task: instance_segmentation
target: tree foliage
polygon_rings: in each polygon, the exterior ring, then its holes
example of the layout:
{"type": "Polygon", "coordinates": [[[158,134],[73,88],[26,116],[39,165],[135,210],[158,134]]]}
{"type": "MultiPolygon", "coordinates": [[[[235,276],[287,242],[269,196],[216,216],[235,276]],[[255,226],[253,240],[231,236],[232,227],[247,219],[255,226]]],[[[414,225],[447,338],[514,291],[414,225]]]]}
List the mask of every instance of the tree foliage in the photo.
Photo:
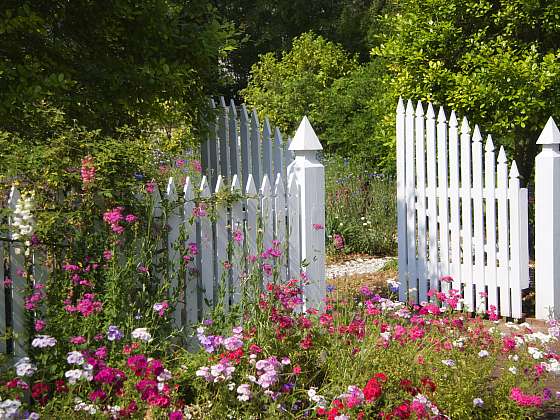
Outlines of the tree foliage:
{"type": "Polygon", "coordinates": [[[399,13],[385,16],[383,23],[385,29],[382,33],[379,46],[372,53],[386,62],[388,70],[387,80],[396,92],[406,98],[429,101],[447,106],[468,117],[471,122],[479,124],[505,146],[510,156],[516,159],[523,177],[530,179],[537,149],[535,142],[548,117],[560,115],[560,3],[541,0],[429,0],[421,3],[411,0],[399,1],[399,13]]]}

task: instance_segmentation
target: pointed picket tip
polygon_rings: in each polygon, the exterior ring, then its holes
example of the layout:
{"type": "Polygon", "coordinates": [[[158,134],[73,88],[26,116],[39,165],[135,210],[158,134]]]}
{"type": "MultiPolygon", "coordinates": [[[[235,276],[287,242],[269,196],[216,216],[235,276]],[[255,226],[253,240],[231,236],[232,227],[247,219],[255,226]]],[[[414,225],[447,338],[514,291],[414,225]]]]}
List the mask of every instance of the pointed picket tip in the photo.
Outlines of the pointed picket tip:
{"type": "Polygon", "coordinates": [[[322,146],[307,117],[304,116],[296,132],[292,141],[289,146],[288,150],[293,151],[312,151],[323,150],[322,146]]]}
{"type": "Polygon", "coordinates": [[[227,108],[226,101],[225,103],[225,98],[222,96],[220,96],[220,104],[223,108],[227,108]]]}
{"type": "Polygon", "coordinates": [[[449,121],[449,125],[452,127],[456,127],[458,126],[458,122],[456,116],[456,114],[454,110],[452,110],[450,116],[449,121]]]}
{"type": "Polygon", "coordinates": [[[257,126],[259,125],[259,121],[258,114],[255,108],[253,108],[252,113],[252,123],[257,126]]]}
{"type": "Polygon", "coordinates": [[[268,174],[265,174],[263,178],[260,190],[261,195],[266,196],[270,194],[271,188],[269,179],[268,174]]]}
{"type": "Polygon", "coordinates": [[[289,175],[288,182],[288,192],[289,194],[293,194],[294,192],[298,193],[297,184],[296,178],[294,173],[293,173],[289,175]]]}
{"type": "Polygon", "coordinates": [[[275,139],[278,144],[281,144],[282,142],[282,136],[279,128],[277,126],[275,129],[275,139]]]}
{"type": "Polygon", "coordinates": [[[243,103],[241,106],[241,119],[245,121],[246,123],[249,119],[249,118],[247,110],[246,104],[243,103]]]}
{"type": "Polygon", "coordinates": [[[468,134],[470,133],[470,129],[468,121],[469,120],[465,117],[463,117],[461,128],[461,133],[464,134],[468,134]]]}
{"type": "Polygon", "coordinates": [[[257,191],[256,190],[255,183],[252,174],[249,174],[246,187],[246,194],[251,195],[255,195],[257,191]]]}
{"type": "Polygon", "coordinates": [[[493,152],[495,149],[491,135],[488,135],[485,147],[485,151],[488,152],[493,152]]]}
{"type": "Polygon", "coordinates": [[[206,176],[203,176],[200,187],[201,196],[205,197],[209,197],[210,195],[210,187],[209,189],[208,181],[206,176]]]}
{"type": "Polygon", "coordinates": [[[509,176],[511,178],[519,178],[519,172],[515,160],[513,160],[511,166],[509,176]]]}
{"type": "Polygon", "coordinates": [[[268,117],[265,117],[263,127],[263,136],[270,136],[270,135],[272,132],[271,126],[269,121],[268,117]]]}
{"type": "Polygon", "coordinates": [[[546,124],[537,141],[537,144],[560,144],[560,132],[553,118],[550,116],[546,124]]]}
{"type": "Polygon", "coordinates": [[[504,147],[502,146],[501,146],[499,151],[498,158],[498,162],[501,163],[506,163],[507,161],[507,159],[504,147]]]}
{"type": "Polygon", "coordinates": [[[435,119],[435,114],[432,103],[428,103],[427,114],[426,113],[427,118],[431,119],[435,119]]]}
{"type": "Polygon", "coordinates": [[[399,98],[396,111],[400,114],[404,114],[405,110],[404,105],[402,98],[403,97],[399,97],[399,98]]]}
{"type": "Polygon", "coordinates": [[[168,199],[172,200],[176,200],[177,198],[177,192],[175,183],[173,178],[171,176],[168,181],[166,192],[166,195],[168,199]]]}
{"type": "Polygon", "coordinates": [[[183,191],[185,200],[192,200],[194,197],[192,182],[190,178],[191,177],[187,177],[184,184],[183,191]]]}
{"type": "Polygon", "coordinates": [[[424,111],[423,106],[421,102],[422,101],[418,101],[416,109],[416,116],[419,117],[424,116],[424,111]]]}
{"type": "Polygon", "coordinates": [[[438,123],[444,123],[447,121],[446,118],[444,108],[445,107],[441,106],[439,107],[438,118],[438,123]]]}
{"type": "Polygon", "coordinates": [[[16,205],[18,200],[20,197],[20,193],[16,186],[12,186],[10,192],[8,204],[11,209],[14,209],[16,205]]]}
{"type": "Polygon", "coordinates": [[[217,179],[215,189],[215,193],[217,193],[223,190],[224,186],[224,180],[222,176],[223,175],[219,175],[217,179]]]}
{"type": "Polygon", "coordinates": [[[472,141],[475,142],[481,142],[482,140],[482,138],[479,127],[478,125],[475,125],[474,132],[473,131],[472,141]]]}
{"type": "Polygon", "coordinates": [[[406,109],[405,113],[406,111],[407,116],[409,115],[413,115],[414,113],[414,108],[411,100],[409,99],[407,102],[406,109]]]}
{"type": "Polygon", "coordinates": [[[237,111],[235,103],[233,99],[231,99],[230,102],[230,110],[234,117],[237,117],[237,111]]]}
{"type": "Polygon", "coordinates": [[[230,191],[233,192],[240,192],[241,188],[240,187],[240,183],[239,178],[237,174],[234,174],[232,179],[230,191]]]}
{"type": "Polygon", "coordinates": [[[274,191],[275,195],[283,194],[285,190],[281,174],[279,173],[277,173],[275,182],[275,186],[274,191]]]}

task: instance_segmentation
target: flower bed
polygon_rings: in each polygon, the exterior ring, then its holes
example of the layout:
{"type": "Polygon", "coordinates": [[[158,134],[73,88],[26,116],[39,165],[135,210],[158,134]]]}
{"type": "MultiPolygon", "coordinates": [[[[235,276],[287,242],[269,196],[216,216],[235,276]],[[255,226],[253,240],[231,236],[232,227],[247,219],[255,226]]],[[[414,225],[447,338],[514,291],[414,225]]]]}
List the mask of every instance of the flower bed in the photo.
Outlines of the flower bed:
{"type": "Polygon", "coordinates": [[[0,409],[4,417],[20,418],[24,405],[28,411],[27,418],[60,418],[66,415],[72,418],[235,418],[323,418],[327,419],[470,418],[521,418],[535,415],[555,403],[557,390],[545,387],[547,378],[560,372],[559,356],[547,347],[556,340],[558,329],[554,326],[548,334],[532,331],[527,325],[513,326],[505,333],[493,323],[452,311],[449,305],[455,303],[455,295],[436,295],[448,308],[433,304],[410,307],[375,294],[365,287],[352,299],[331,295],[322,311],[301,311],[299,280],[293,280],[284,285],[270,285],[259,298],[252,313],[205,321],[193,334],[201,349],[193,353],[155,340],[146,327],[123,332],[116,326],[101,330],[93,338],[38,336],[32,342],[37,351],[33,361],[27,358],[18,361],[2,387],[3,400],[0,409]],[[47,354],[57,358],[62,370],[56,380],[47,381],[42,378],[52,376],[53,365],[45,363],[47,354]],[[70,343],[71,352],[60,352],[63,340],[70,343]],[[30,394],[30,406],[25,402],[30,394]]]}

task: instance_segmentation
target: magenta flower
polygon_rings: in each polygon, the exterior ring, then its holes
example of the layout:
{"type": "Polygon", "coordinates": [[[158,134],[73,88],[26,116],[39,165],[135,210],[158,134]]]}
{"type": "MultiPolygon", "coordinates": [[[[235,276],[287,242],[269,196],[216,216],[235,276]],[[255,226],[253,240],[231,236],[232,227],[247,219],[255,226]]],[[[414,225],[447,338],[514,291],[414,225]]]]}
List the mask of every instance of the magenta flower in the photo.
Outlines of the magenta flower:
{"type": "Polygon", "coordinates": [[[36,321],[35,319],[34,328],[36,332],[38,332],[42,331],[45,327],[46,326],[46,322],[44,320],[38,319],[36,321]]]}

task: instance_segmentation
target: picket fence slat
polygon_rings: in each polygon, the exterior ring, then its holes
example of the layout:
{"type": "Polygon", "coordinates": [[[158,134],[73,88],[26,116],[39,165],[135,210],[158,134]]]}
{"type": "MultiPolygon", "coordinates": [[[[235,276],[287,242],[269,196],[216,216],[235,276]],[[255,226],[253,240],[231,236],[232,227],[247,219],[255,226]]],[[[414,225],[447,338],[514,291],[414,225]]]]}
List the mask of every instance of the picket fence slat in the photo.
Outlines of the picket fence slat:
{"type": "Polygon", "coordinates": [[[273,180],[273,172],[272,149],[272,132],[269,120],[265,117],[264,121],[262,137],[263,159],[263,179],[265,174],[268,176],[269,181],[273,180]]]}
{"type": "Polygon", "coordinates": [[[460,224],[460,206],[459,199],[460,195],[459,182],[460,167],[459,160],[459,142],[458,123],[455,112],[453,110],[450,115],[449,122],[449,185],[450,207],[450,225],[451,265],[450,274],[453,279],[453,289],[457,290],[461,290],[461,247],[460,224]]]}
{"type": "MultiPolygon", "coordinates": [[[[198,304],[198,275],[193,272],[192,268],[196,267],[200,271],[200,252],[198,252],[194,261],[188,263],[184,281],[185,283],[185,324],[191,325],[197,322],[199,309],[198,304]]],[[[194,202],[195,198],[194,189],[190,177],[188,177],[185,182],[183,191],[184,197],[184,206],[183,210],[184,218],[184,228],[187,235],[185,246],[192,242],[197,243],[196,221],[192,226],[189,220],[192,217],[195,206],[194,202]]]]}
{"type": "Polygon", "coordinates": [[[486,251],[487,261],[486,282],[488,289],[488,295],[487,299],[488,307],[493,306],[498,308],[498,293],[496,275],[497,277],[496,240],[496,209],[495,186],[496,182],[495,153],[491,135],[488,135],[485,150],[485,184],[486,212],[485,216],[486,222],[486,251]]]}
{"type": "Polygon", "coordinates": [[[276,178],[273,195],[274,199],[274,224],[275,238],[282,253],[278,260],[278,264],[280,271],[279,281],[283,284],[287,279],[287,261],[286,257],[287,253],[286,244],[286,197],[284,185],[281,173],[277,173],[276,178]]]}
{"type": "MultiPolygon", "coordinates": [[[[215,231],[216,237],[215,241],[216,247],[216,259],[215,263],[216,267],[216,273],[217,289],[220,293],[220,299],[223,295],[223,307],[226,312],[229,308],[229,293],[230,289],[229,278],[229,271],[224,264],[229,264],[228,257],[228,241],[229,241],[227,228],[228,224],[228,214],[226,204],[222,202],[219,202],[216,207],[216,212],[215,231]]],[[[216,184],[215,191],[216,195],[221,194],[225,189],[224,180],[222,176],[219,176],[216,184]]]]}
{"type": "Polygon", "coordinates": [[[268,174],[264,174],[261,188],[260,189],[260,195],[261,199],[260,204],[261,217],[262,221],[263,239],[263,247],[265,250],[272,247],[273,233],[273,219],[271,190],[271,186],[269,181],[268,174]]]}
{"type": "MultiPolygon", "coordinates": [[[[208,216],[199,217],[200,229],[200,240],[198,243],[201,256],[201,284],[203,296],[202,297],[202,312],[203,316],[207,316],[214,302],[214,253],[214,246],[213,239],[212,224],[208,216]]],[[[204,176],[201,182],[200,191],[200,197],[203,199],[209,199],[211,195],[209,185],[206,177],[204,176]]]]}
{"type": "Polygon", "coordinates": [[[462,121],[460,138],[461,146],[461,217],[462,239],[463,267],[461,276],[464,284],[464,300],[467,310],[472,312],[474,308],[473,295],[472,244],[472,214],[471,191],[471,140],[469,123],[465,116],[462,121]]]}
{"type": "MultiPolygon", "coordinates": [[[[236,304],[240,302],[242,293],[241,286],[241,276],[245,267],[246,263],[244,260],[244,236],[243,232],[244,222],[243,206],[241,201],[237,201],[232,204],[231,213],[231,229],[233,241],[232,260],[231,259],[232,267],[232,282],[232,304],[236,304]]],[[[231,193],[241,193],[241,188],[238,175],[234,175],[232,180],[231,189],[231,193]]]]}
{"type": "MultiPolygon", "coordinates": [[[[219,149],[219,156],[220,168],[219,173],[222,177],[227,178],[229,173],[228,143],[229,136],[228,109],[225,103],[224,97],[220,97],[220,114],[218,127],[219,149]]],[[[212,188],[216,184],[211,184],[212,188]]]]}
{"type": "MultiPolygon", "coordinates": [[[[209,129],[211,134],[211,137],[208,144],[209,152],[209,169],[206,173],[210,185],[215,185],[218,173],[218,153],[219,143],[218,126],[215,120],[212,120],[209,125],[209,129]]],[[[215,111],[216,107],[215,103],[212,99],[211,104],[212,111],[215,111]]]]}
{"type": "Polygon", "coordinates": [[[430,103],[427,110],[426,117],[426,135],[427,167],[427,182],[428,204],[427,214],[428,216],[428,228],[429,234],[428,241],[429,261],[428,265],[429,271],[430,288],[437,289],[439,274],[438,229],[437,214],[437,175],[436,152],[436,130],[435,113],[432,104],[430,103]]]}
{"type": "Polygon", "coordinates": [[[228,136],[230,165],[230,171],[228,175],[230,180],[239,173],[240,167],[240,162],[238,150],[238,132],[237,123],[238,117],[235,104],[232,99],[229,108],[229,123],[228,136]]]}
{"type": "Polygon", "coordinates": [[[408,286],[407,274],[408,270],[407,263],[407,242],[406,238],[407,232],[406,194],[405,163],[405,111],[402,98],[399,99],[396,116],[396,139],[397,173],[397,228],[399,240],[398,245],[399,286],[399,299],[402,301],[406,300],[406,293],[408,286]]]}
{"type": "Polygon", "coordinates": [[[508,192],[510,196],[509,200],[510,218],[510,231],[511,257],[510,267],[511,279],[510,283],[511,289],[511,316],[516,319],[520,319],[522,315],[521,290],[521,273],[519,263],[521,260],[520,249],[519,245],[521,241],[521,234],[519,213],[520,195],[519,173],[517,167],[516,162],[512,161],[509,177],[509,181],[508,192]]]}
{"type": "Polygon", "coordinates": [[[248,182],[246,187],[245,194],[247,195],[246,204],[246,209],[247,219],[245,236],[247,243],[247,248],[248,256],[256,257],[257,251],[257,215],[258,201],[256,188],[252,174],[249,174],[248,182]]]}
{"type": "Polygon", "coordinates": [[[472,141],[472,156],[473,195],[474,237],[474,260],[475,262],[473,272],[476,287],[475,300],[475,310],[479,312],[485,312],[486,308],[484,307],[485,279],[484,242],[483,196],[482,195],[483,189],[482,142],[482,137],[478,125],[475,125],[472,141]]]}
{"type": "Polygon", "coordinates": [[[166,195],[167,204],[170,212],[167,219],[167,223],[169,227],[167,238],[168,260],[168,268],[170,275],[171,295],[179,294],[174,310],[173,315],[174,325],[178,328],[182,326],[182,315],[184,308],[185,297],[183,285],[179,283],[180,254],[178,249],[179,245],[179,241],[181,221],[181,210],[178,204],[178,196],[176,187],[173,178],[170,178],[167,186],[166,195]]]}
{"type": "Polygon", "coordinates": [[[405,113],[405,146],[406,166],[405,170],[407,217],[407,244],[408,274],[407,279],[405,292],[410,300],[410,293],[417,289],[416,260],[416,231],[415,198],[414,144],[414,112],[412,102],[408,100],[405,113]]]}
{"type": "MultiPolygon", "coordinates": [[[[439,199],[439,213],[438,215],[440,227],[439,231],[440,251],[441,260],[440,262],[442,275],[450,276],[449,255],[449,215],[448,192],[448,171],[447,148],[447,129],[445,112],[443,107],[439,107],[437,126],[437,146],[438,182],[438,188],[440,192],[439,199]]],[[[447,292],[450,287],[448,281],[435,287],[440,287],[442,291],[447,292]]],[[[439,282],[439,278],[435,281],[439,282]]]]}
{"type": "Polygon", "coordinates": [[[500,289],[500,300],[499,313],[503,316],[510,316],[510,294],[509,290],[510,286],[509,253],[509,229],[508,206],[508,176],[507,159],[503,145],[498,153],[497,178],[497,190],[496,190],[498,209],[498,256],[499,264],[498,285],[500,289]]]}
{"type": "Polygon", "coordinates": [[[251,164],[250,159],[250,132],[249,119],[245,103],[242,106],[240,118],[240,131],[241,153],[241,164],[242,168],[241,179],[240,181],[242,186],[246,186],[248,182],[248,176],[250,173],[251,164]]]}
{"type": "Polygon", "coordinates": [[[424,112],[421,101],[418,101],[416,112],[415,125],[416,147],[416,179],[417,201],[418,239],[418,262],[417,266],[418,278],[418,298],[419,302],[427,301],[428,283],[426,280],[426,229],[426,193],[425,189],[426,185],[425,160],[425,141],[424,139],[425,131],[424,127],[425,123],[424,112]]]}
{"type": "Polygon", "coordinates": [[[278,127],[276,127],[274,137],[274,148],[273,153],[274,167],[274,171],[273,173],[274,177],[270,179],[276,179],[277,174],[280,174],[282,176],[282,180],[285,185],[286,181],[286,171],[283,162],[284,158],[282,137],[280,131],[278,127]]]}
{"type": "Polygon", "coordinates": [[[261,138],[258,115],[256,110],[253,109],[251,121],[251,131],[250,135],[251,147],[251,165],[252,163],[251,172],[255,185],[260,185],[262,177],[261,154],[261,138]]]}

